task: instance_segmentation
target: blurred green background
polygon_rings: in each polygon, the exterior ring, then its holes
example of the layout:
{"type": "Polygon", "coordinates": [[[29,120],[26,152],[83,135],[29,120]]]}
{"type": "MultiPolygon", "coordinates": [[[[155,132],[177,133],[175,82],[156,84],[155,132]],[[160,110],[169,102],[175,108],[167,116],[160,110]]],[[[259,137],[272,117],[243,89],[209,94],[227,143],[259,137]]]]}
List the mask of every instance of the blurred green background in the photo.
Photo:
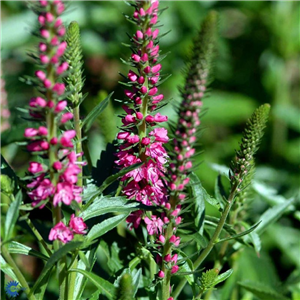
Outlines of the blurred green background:
{"type": "MultiPolygon", "coordinates": [[[[163,72],[172,75],[161,87],[162,91],[171,103],[162,111],[175,121],[176,117],[172,104],[180,102],[178,87],[183,85],[183,69],[192,43],[192,39],[209,10],[214,9],[219,13],[219,36],[213,72],[214,80],[210,86],[209,94],[204,100],[205,115],[202,119],[203,132],[199,149],[204,151],[197,159],[201,164],[196,172],[205,188],[212,193],[217,172],[211,167],[211,163],[217,163],[228,167],[241,138],[241,133],[246,121],[256,107],[263,103],[270,103],[272,107],[269,123],[256,160],[257,164],[256,180],[257,184],[267,184],[270,189],[264,198],[257,187],[253,203],[247,218],[254,223],[267,206],[277,201],[277,193],[289,198],[299,191],[300,139],[299,63],[300,59],[299,26],[300,3],[296,1],[162,1],[161,7],[169,7],[161,16],[161,33],[170,31],[160,42],[160,48],[163,53],[171,52],[163,62],[163,72]]],[[[127,59],[131,50],[121,44],[129,41],[126,33],[133,34],[134,26],[126,21],[122,13],[131,14],[133,9],[121,1],[68,1],[68,9],[63,18],[66,25],[75,19],[80,25],[86,78],[85,90],[89,95],[81,108],[84,116],[111,91],[115,91],[113,99],[123,99],[123,87],[117,82],[123,78],[118,73],[127,74],[129,68],[121,63],[120,58],[127,59]]],[[[23,130],[29,124],[20,117],[21,113],[15,108],[25,106],[35,93],[32,88],[18,79],[25,75],[33,75],[36,69],[27,53],[36,50],[37,40],[30,32],[36,25],[36,16],[28,10],[24,1],[1,1],[1,45],[2,73],[4,78],[9,108],[11,112],[10,121],[11,129],[2,132],[2,153],[18,173],[22,177],[28,167],[29,155],[14,142],[22,140],[23,130]]],[[[263,251],[259,259],[252,250],[242,252],[237,280],[244,279],[262,280],[268,278],[266,283],[277,286],[286,281],[290,274],[300,268],[299,237],[299,203],[263,235],[263,251]]],[[[112,140],[115,135],[119,121],[117,115],[120,111],[120,103],[113,101],[109,110],[102,115],[89,133],[89,143],[92,155],[92,160],[95,164],[107,142],[112,140]]],[[[250,295],[240,288],[235,299],[252,299],[250,295]]],[[[300,297],[299,287],[288,291],[293,297],[300,297]]],[[[222,289],[230,291],[230,282],[222,289]]],[[[228,300],[224,294],[221,299],[228,300]]]]}

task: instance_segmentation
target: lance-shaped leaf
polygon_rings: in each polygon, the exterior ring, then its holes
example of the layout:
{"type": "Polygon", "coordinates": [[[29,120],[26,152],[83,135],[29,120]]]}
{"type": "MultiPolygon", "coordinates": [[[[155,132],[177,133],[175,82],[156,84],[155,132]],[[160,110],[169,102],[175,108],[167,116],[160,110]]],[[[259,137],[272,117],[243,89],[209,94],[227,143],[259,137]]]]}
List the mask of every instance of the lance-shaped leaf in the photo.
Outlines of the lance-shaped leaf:
{"type": "Polygon", "coordinates": [[[249,229],[238,234],[236,234],[226,238],[218,240],[217,243],[219,243],[230,240],[235,239],[237,239],[250,233],[254,230],[255,230],[256,226],[257,228],[261,222],[260,220],[259,222],[258,222],[249,228],[249,229]]]}
{"type": "Polygon", "coordinates": [[[114,295],[115,297],[116,290],[113,284],[106,280],[96,275],[91,272],[80,269],[72,269],[68,272],[77,272],[82,274],[87,278],[98,288],[100,293],[106,296],[110,300],[114,300],[114,295]]]}
{"type": "Polygon", "coordinates": [[[4,240],[6,240],[10,239],[12,233],[15,225],[17,221],[19,214],[19,208],[22,201],[22,194],[21,189],[17,194],[15,200],[11,202],[11,203],[7,212],[5,222],[5,229],[4,233],[5,235],[4,240]]]}
{"type": "Polygon", "coordinates": [[[82,123],[82,127],[86,133],[89,130],[96,119],[103,111],[107,106],[110,99],[113,93],[113,92],[110,94],[102,101],[96,106],[92,109],[92,110],[86,117],[83,121],[82,123]]]}
{"type": "Polygon", "coordinates": [[[96,239],[103,235],[114,228],[119,224],[126,219],[129,214],[130,213],[126,214],[123,214],[119,215],[109,218],[102,222],[93,226],[89,232],[86,237],[86,242],[85,240],[84,247],[85,247],[91,243],[96,239]]]}
{"type": "Polygon", "coordinates": [[[201,235],[203,232],[204,221],[205,213],[205,202],[210,197],[204,188],[203,188],[201,183],[199,179],[196,174],[192,173],[189,175],[191,185],[192,193],[192,197],[194,200],[193,212],[194,216],[194,221],[195,225],[201,235]]]}
{"type": "Polygon", "coordinates": [[[260,282],[248,281],[241,281],[243,282],[238,282],[239,285],[249,291],[257,297],[262,300],[270,299],[275,300],[287,300],[290,299],[282,295],[275,290],[271,287],[264,284],[260,282]]]}
{"type": "Polygon", "coordinates": [[[115,197],[103,196],[95,199],[94,200],[92,204],[85,210],[81,213],[80,217],[82,217],[85,221],[91,218],[112,212],[125,213],[129,213],[136,210],[141,208],[142,206],[137,202],[130,202],[124,197],[115,197]]]}

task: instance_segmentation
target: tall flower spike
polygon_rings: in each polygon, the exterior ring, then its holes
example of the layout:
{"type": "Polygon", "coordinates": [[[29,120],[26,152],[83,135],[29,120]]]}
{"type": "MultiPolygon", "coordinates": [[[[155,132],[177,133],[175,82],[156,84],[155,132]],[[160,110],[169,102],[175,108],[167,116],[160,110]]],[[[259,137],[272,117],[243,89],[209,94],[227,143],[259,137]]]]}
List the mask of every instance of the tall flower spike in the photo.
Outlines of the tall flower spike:
{"type": "Polygon", "coordinates": [[[259,107],[252,115],[248,121],[245,128],[240,146],[240,150],[236,151],[236,156],[231,165],[230,175],[231,181],[231,187],[239,192],[241,191],[241,187],[243,182],[248,175],[253,165],[253,157],[258,149],[260,141],[264,133],[264,129],[269,116],[270,106],[269,104],[264,104],[259,107]]]}
{"type": "Polygon", "coordinates": [[[63,55],[68,44],[64,41],[65,35],[65,28],[59,16],[64,12],[64,5],[62,1],[57,0],[52,2],[48,1],[40,1],[36,4],[31,4],[34,10],[38,15],[38,19],[40,26],[39,30],[41,41],[38,48],[38,61],[40,68],[35,74],[36,75],[37,89],[42,95],[31,99],[29,104],[30,108],[29,111],[31,116],[41,122],[41,126],[37,128],[27,128],[24,134],[29,140],[27,147],[28,151],[32,152],[36,155],[42,155],[43,163],[31,161],[28,170],[32,175],[32,180],[27,186],[29,190],[28,194],[32,201],[32,205],[42,208],[50,201],[53,207],[54,227],[51,231],[49,237],[50,240],[58,239],[65,243],[73,239],[74,233],[78,233],[61,222],[60,209],[61,204],[70,205],[72,201],[81,202],[81,194],[82,188],[76,185],[80,169],[76,159],[83,154],[77,154],[73,149],[73,142],[76,132],[73,130],[62,131],[58,136],[58,126],[62,125],[74,116],[69,112],[65,112],[67,104],[67,100],[61,100],[64,95],[65,89],[64,83],[60,82],[60,79],[68,68],[68,63],[63,60],[63,55]]]}
{"type": "MultiPolygon", "coordinates": [[[[82,95],[82,91],[84,84],[83,72],[82,49],[80,39],[80,29],[78,23],[73,21],[69,25],[67,31],[66,37],[67,47],[64,57],[69,66],[68,73],[67,77],[65,77],[65,81],[67,84],[67,90],[69,93],[68,98],[72,103],[74,119],[74,125],[76,133],[76,153],[82,153],[82,135],[80,115],[80,103],[84,100],[84,96],[82,95]]],[[[82,168],[78,176],[78,186],[82,187],[82,168]]],[[[82,157],[80,155],[77,162],[82,163],[82,157]]]]}
{"type": "MultiPolygon", "coordinates": [[[[124,91],[126,99],[131,105],[122,105],[125,113],[122,117],[122,130],[117,136],[120,142],[119,151],[116,155],[119,159],[115,162],[121,169],[140,162],[144,163],[141,167],[130,172],[122,177],[121,180],[124,184],[123,193],[130,199],[134,199],[146,205],[164,205],[167,201],[167,191],[164,182],[164,178],[165,166],[167,162],[167,154],[163,144],[168,142],[167,130],[163,128],[152,128],[168,119],[153,110],[158,109],[159,102],[163,101],[164,96],[158,92],[158,87],[160,79],[160,75],[161,65],[157,63],[159,57],[158,30],[156,27],[159,1],[136,1],[134,5],[135,11],[131,20],[137,25],[137,30],[131,39],[133,53],[128,63],[132,68],[128,73],[128,82],[125,84],[130,87],[124,91]]],[[[133,214],[128,219],[129,223],[137,224],[134,218],[138,217],[140,221],[141,215],[133,214]]],[[[155,220],[160,220],[159,215],[155,220]]],[[[151,233],[157,230],[151,229],[151,233]]]]}
{"type": "Polygon", "coordinates": [[[195,144],[197,140],[197,134],[200,123],[199,115],[202,105],[202,99],[205,93],[209,77],[209,73],[215,45],[217,24],[217,13],[211,11],[201,26],[201,30],[194,41],[192,52],[191,62],[189,63],[184,87],[181,91],[182,101],[179,110],[179,119],[175,130],[174,143],[174,152],[172,156],[173,161],[171,165],[171,181],[170,188],[179,200],[183,200],[185,196],[183,192],[188,181],[187,176],[190,172],[193,165],[191,159],[195,152],[195,144]]]}

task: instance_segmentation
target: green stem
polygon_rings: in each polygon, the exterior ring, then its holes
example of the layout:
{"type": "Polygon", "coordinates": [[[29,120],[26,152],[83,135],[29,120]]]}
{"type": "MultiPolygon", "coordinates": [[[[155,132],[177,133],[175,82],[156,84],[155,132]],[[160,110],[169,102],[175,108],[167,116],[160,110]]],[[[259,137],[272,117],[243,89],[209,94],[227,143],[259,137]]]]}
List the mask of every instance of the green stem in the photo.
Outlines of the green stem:
{"type": "MultiPolygon", "coordinates": [[[[161,286],[161,294],[162,292],[161,299],[163,300],[167,300],[170,296],[170,292],[171,274],[170,269],[168,269],[163,260],[162,265],[162,271],[163,271],[165,275],[162,281],[161,286]]],[[[165,234],[165,240],[166,240],[163,250],[162,260],[167,254],[171,254],[171,245],[169,241],[173,233],[173,224],[171,223],[169,223],[165,234]]]]}
{"type": "MultiPolygon", "coordinates": [[[[82,151],[82,136],[81,127],[80,114],[79,105],[77,105],[77,106],[73,108],[74,122],[75,129],[76,133],[76,139],[77,137],[76,144],[76,153],[81,153],[82,151]]],[[[82,187],[83,183],[82,178],[82,167],[81,169],[81,173],[78,174],[77,186],[78,186],[82,187]]],[[[82,162],[82,156],[79,156],[77,160],[78,162],[82,162]]]]}
{"type": "MultiPolygon", "coordinates": [[[[75,283],[77,273],[75,272],[71,272],[70,277],[69,285],[68,288],[68,292],[70,296],[70,299],[74,299],[75,283]]],[[[69,269],[76,269],[77,267],[78,261],[77,257],[77,253],[74,255],[76,256],[73,262],[70,266],[69,269]]]]}
{"type": "MultiPolygon", "coordinates": [[[[224,210],[222,214],[218,224],[213,235],[208,244],[201,254],[194,263],[193,266],[194,270],[197,270],[198,268],[204,260],[209,254],[213,248],[215,244],[215,242],[218,238],[222,230],[228,215],[233,204],[233,200],[235,196],[236,186],[234,186],[231,192],[224,210]]],[[[173,294],[173,298],[176,299],[179,295],[186,284],[187,280],[183,278],[178,285],[175,290],[173,294]]]]}
{"type": "Polygon", "coordinates": [[[31,292],[26,280],[18,267],[12,258],[5,246],[3,244],[2,249],[2,254],[7,263],[8,263],[13,270],[19,282],[24,289],[25,287],[25,292],[29,300],[36,300],[35,296],[31,294],[31,292]]]}

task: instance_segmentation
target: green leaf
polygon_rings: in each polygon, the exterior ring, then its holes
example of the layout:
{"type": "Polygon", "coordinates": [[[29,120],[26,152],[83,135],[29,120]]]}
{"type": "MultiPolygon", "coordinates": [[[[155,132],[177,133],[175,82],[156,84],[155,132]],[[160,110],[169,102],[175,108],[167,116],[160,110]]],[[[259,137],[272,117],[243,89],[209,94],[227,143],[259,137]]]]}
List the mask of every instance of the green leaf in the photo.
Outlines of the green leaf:
{"type": "Polygon", "coordinates": [[[218,275],[213,284],[214,286],[224,281],[228,278],[230,277],[233,272],[233,269],[230,269],[225,272],[219,275],[218,275]]]}
{"type": "Polygon", "coordinates": [[[93,109],[82,122],[82,127],[86,133],[89,129],[90,129],[93,123],[96,119],[103,111],[107,106],[110,99],[113,93],[113,92],[110,94],[93,109]]]}
{"type": "Polygon", "coordinates": [[[8,243],[8,249],[10,253],[14,253],[18,254],[29,255],[37,257],[42,259],[46,261],[50,258],[47,256],[27,246],[22,244],[15,241],[13,241],[8,243]]]}
{"type": "Polygon", "coordinates": [[[8,210],[6,215],[5,226],[5,235],[4,240],[6,240],[10,239],[12,233],[15,225],[17,221],[19,214],[19,207],[21,203],[22,199],[22,193],[23,192],[19,191],[16,196],[15,200],[11,202],[11,203],[8,210]]]}
{"type": "Polygon", "coordinates": [[[133,298],[136,295],[139,285],[142,274],[142,268],[140,268],[133,276],[132,280],[134,289],[133,294],[133,298]]]}
{"type": "Polygon", "coordinates": [[[219,240],[217,243],[219,243],[230,240],[239,238],[252,232],[261,222],[260,220],[259,222],[258,222],[249,228],[249,229],[238,234],[233,235],[229,237],[219,240]]]}
{"type": "Polygon", "coordinates": [[[93,202],[86,210],[81,213],[80,217],[82,217],[85,221],[94,217],[102,215],[108,213],[112,212],[125,213],[129,213],[138,209],[141,207],[138,202],[129,202],[128,204],[128,200],[124,197],[116,197],[103,196],[96,198],[93,202]]]}
{"type": "Polygon", "coordinates": [[[239,285],[252,293],[260,299],[263,300],[269,299],[276,300],[287,300],[289,299],[280,294],[272,288],[271,287],[264,284],[265,283],[250,281],[241,281],[243,282],[238,282],[239,285]]]}
{"type": "Polygon", "coordinates": [[[109,300],[114,300],[114,297],[116,290],[113,284],[102,278],[90,272],[84,270],[78,269],[71,269],[70,272],[78,272],[82,274],[92,282],[101,292],[103,294],[107,296],[109,300]]]}
{"type": "Polygon", "coordinates": [[[260,235],[266,230],[266,228],[278,220],[286,211],[289,207],[295,200],[296,198],[294,197],[281,204],[279,204],[271,208],[270,208],[266,211],[263,214],[260,218],[261,220],[261,224],[257,230],[256,232],[259,236],[260,235]]]}
{"type": "Polygon", "coordinates": [[[0,261],[1,271],[3,272],[11,278],[16,281],[18,281],[18,280],[11,266],[8,264],[7,263],[2,256],[1,254],[0,257],[0,261]]]}
{"type": "Polygon", "coordinates": [[[198,230],[200,234],[203,234],[203,230],[205,213],[205,203],[206,199],[210,197],[204,188],[203,188],[201,183],[199,179],[196,174],[192,173],[189,175],[192,193],[192,197],[194,200],[193,213],[195,218],[194,221],[195,225],[198,230]]]}
{"type": "Polygon", "coordinates": [[[1,133],[1,147],[3,147],[10,144],[18,142],[22,142],[26,140],[26,139],[24,136],[24,132],[27,127],[30,127],[30,124],[28,124],[29,122],[24,123],[26,124],[21,124],[17,126],[12,126],[12,128],[1,133]]]}
{"type": "Polygon", "coordinates": [[[38,278],[31,291],[33,293],[38,289],[42,287],[47,280],[49,274],[52,268],[62,257],[66,256],[69,252],[79,248],[81,246],[82,242],[69,242],[63,246],[55,252],[53,254],[48,260],[39,277],[38,278]]]}
{"type": "Polygon", "coordinates": [[[94,225],[89,232],[86,237],[85,246],[87,245],[97,238],[98,238],[114,228],[120,223],[126,219],[129,214],[121,214],[107,219],[99,224],[94,225]]]}

